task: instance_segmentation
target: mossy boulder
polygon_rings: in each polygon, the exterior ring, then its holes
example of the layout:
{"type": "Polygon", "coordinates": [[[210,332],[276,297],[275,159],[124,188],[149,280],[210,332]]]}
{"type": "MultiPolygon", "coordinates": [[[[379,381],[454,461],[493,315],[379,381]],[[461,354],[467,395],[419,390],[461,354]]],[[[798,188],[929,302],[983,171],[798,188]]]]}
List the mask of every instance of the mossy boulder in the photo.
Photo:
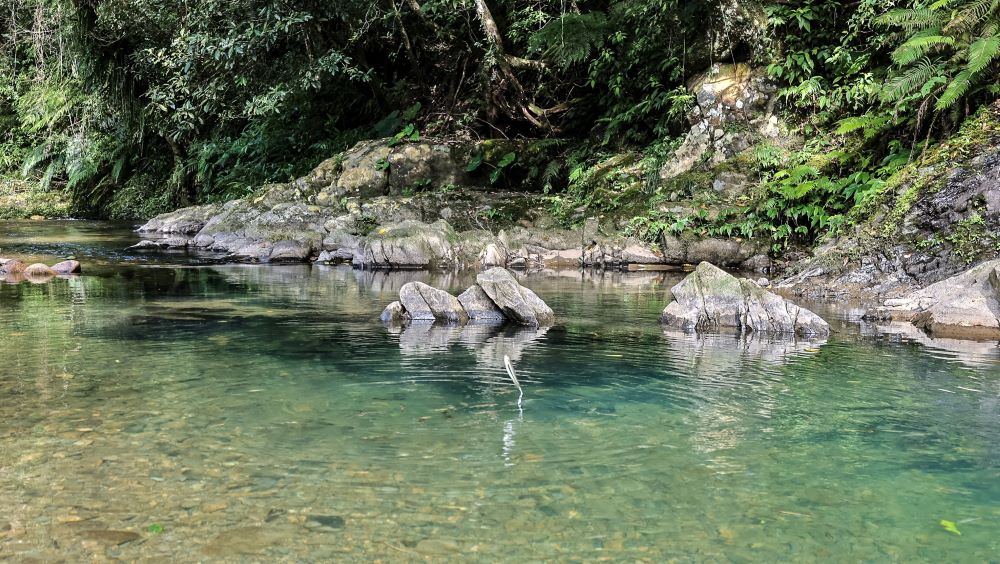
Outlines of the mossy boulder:
{"type": "Polygon", "coordinates": [[[661,314],[661,322],[667,326],[688,331],[707,332],[731,330],[741,333],[751,332],[781,335],[794,335],[807,337],[826,336],[830,331],[829,325],[814,313],[789,302],[783,298],[765,290],[752,281],[735,277],[707,262],[702,262],[692,273],[671,289],[672,300],[661,314]]]}

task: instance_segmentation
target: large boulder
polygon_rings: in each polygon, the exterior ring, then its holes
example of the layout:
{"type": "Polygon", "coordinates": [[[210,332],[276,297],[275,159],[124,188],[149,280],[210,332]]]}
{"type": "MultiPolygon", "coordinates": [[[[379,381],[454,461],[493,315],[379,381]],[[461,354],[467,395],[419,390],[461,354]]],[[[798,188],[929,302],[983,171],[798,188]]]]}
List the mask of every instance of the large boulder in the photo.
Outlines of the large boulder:
{"type": "Polygon", "coordinates": [[[882,307],[871,310],[865,314],[865,319],[907,321],[935,336],[965,338],[980,338],[993,339],[1000,338],[1000,259],[983,263],[965,272],[913,292],[902,298],[886,300],[882,307]]]}
{"type": "Polygon", "coordinates": [[[442,290],[434,288],[421,282],[411,282],[404,285],[400,290],[400,302],[406,312],[413,321],[440,321],[452,323],[463,322],[468,319],[468,315],[457,298],[442,290]]]}
{"type": "Polygon", "coordinates": [[[663,310],[661,321],[664,325],[690,331],[714,331],[730,329],[740,332],[757,332],[771,334],[793,334],[801,336],[826,336],[830,333],[829,325],[817,315],[765,290],[752,281],[735,277],[707,262],[701,262],[694,272],[672,288],[673,301],[663,310]]]}
{"type": "Polygon", "coordinates": [[[713,64],[709,71],[693,79],[688,88],[695,98],[695,104],[688,117],[691,129],[673,157],[667,160],[660,172],[661,179],[668,180],[691,170],[700,164],[717,165],[744,151],[760,140],[778,143],[783,137],[779,121],[773,111],[777,88],[761,69],[753,69],[743,64],[713,64]]]}
{"type": "Polygon", "coordinates": [[[455,251],[452,244],[455,235],[449,224],[442,219],[430,225],[418,221],[408,220],[397,224],[378,228],[368,236],[362,247],[358,248],[353,258],[354,265],[372,268],[425,268],[446,267],[455,262],[455,251]]]}
{"type": "Polygon", "coordinates": [[[502,322],[506,320],[504,313],[490,298],[482,288],[477,284],[475,284],[457,297],[459,301],[467,313],[470,319],[474,321],[487,322],[502,322]]]}
{"type": "Polygon", "coordinates": [[[551,308],[532,291],[520,285],[509,271],[503,268],[493,268],[485,272],[481,273],[477,276],[477,283],[485,293],[504,313],[508,318],[522,325],[535,326],[550,323],[554,318],[554,313],[551,308]]]}
{"type": "Polygon", "coordinates": [[[67,260],[54,264],[51,268],[54,273],[63,275],[68,274],[79,274],[82,270],[81,264],[75,260],[67,260]]]}

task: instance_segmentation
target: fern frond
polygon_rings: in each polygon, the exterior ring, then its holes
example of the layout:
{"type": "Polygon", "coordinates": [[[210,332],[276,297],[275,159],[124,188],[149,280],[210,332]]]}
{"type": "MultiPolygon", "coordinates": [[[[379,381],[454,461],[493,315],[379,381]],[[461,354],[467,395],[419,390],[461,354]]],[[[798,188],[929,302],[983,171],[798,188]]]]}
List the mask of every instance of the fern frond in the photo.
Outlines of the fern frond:
{"type": "Polygon", "coordinates": [[[918,63],[895,77],[885,85],[881,93],[881,98],[886,102],[895,102],[916,91],[929,81],[938,76],[943,76],[943,64],[929,61],[926,57],[918,63]]]}
{"type": "Polygon", "coordinates": [[[864,114],[866,115],[846,118],[838,122],[836,133],[840,135],[844,135],[858,130],[862,130],[865,138],[870,139],[886,128],[890,121],[890,116],[886,115],[874,116],[870,114],[864,114]]]}
{"type": "Polygon", "coordinates": [[[901,27],[908,32],[913,32],[943,25],[944,21],[941,14],[927,8],[922,9],[896,9],[876,18],[876,22],[883,25],[901,27]]]}
{"type": "Polygon", "coordinates": [[[893,52],[892,58],[895,63],[900,66],[905,66],[918,60],[934,47],[955,45],[955,39],[948,36],[940,35],[940,28],[929,28],[914,35],[893,52]]]}
{"type": "Polygon", "coordinates": [[[550,21],[529,38],[529,51],[540,53],[548,60],[562,66],[569,66],[587,61],[593,52],[602,45],[607,35],[607,19],[605,15],[598,12],[581,14],[568,13],[550,21]]]}
{"type": "Polygon", "coordinates": [[[973,0],[971,3],[957,10],[945,27],[946,32],[951,33],[970,32],[983,22],[987,20],[988,17],[996,12],[1000,6],[1000,0],[973,0]]]}
{"type": "Polygon", "coordinates": [[[957,75],[947,86],[935,105],[935,109],[938,111],[946,110],[954,105],[964,96],[971,86],[971,80],[972,74],[968,70],[964,70],[957,75]]]}
{"type": "Polygon", "coordinates": [[[980,72],[990,65],[1000,54],[1000,37],[994,36],[979,39],[970,45],[968,51],[968,61],[967,70],[972,74],[976,74],[980,72]]]}

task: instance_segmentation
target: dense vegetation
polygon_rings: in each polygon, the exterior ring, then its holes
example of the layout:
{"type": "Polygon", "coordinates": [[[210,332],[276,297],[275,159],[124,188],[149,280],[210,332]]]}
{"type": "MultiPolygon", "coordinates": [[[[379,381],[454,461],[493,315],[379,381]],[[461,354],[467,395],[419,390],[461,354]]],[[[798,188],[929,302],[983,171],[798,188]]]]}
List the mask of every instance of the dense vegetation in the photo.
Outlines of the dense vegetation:
{"type": "MultiPolygon", "coordinates": [[[[880,191],[886,179],[938,140],[954,133],[976,108],[998,96],[1000,0],[626,0],[284,0],[209,0],[189,2],[142,0],[12,0],[0,30],[0,179],[70,194],[76,214],[134,218],[186,203],[237,197],[267,181],[288,179],[360,139],[396,135],[548,138],[554,158],[532,178],[532,186],[562,194],[553,207],[571,210],[578,201],[593,203],[601,189],[590,167],[615,154],[636,154],[648,180],[688,128],[686,115],[693,101],[684,84],[714,62],[744,62],[763,69],[780,87],[786,113],[809,141],[796,150],[755,146],[749,163],[761,180],[756,194],[720,217],[678,217],[636,211],[636,224],[645,236],[692,229],[747,237],[766,233],[778,246],[809,239],[846,221],[851,209],[880,191]]],[[[663,196],[653,179],[641,191],[642,206],[663,196]]]]}

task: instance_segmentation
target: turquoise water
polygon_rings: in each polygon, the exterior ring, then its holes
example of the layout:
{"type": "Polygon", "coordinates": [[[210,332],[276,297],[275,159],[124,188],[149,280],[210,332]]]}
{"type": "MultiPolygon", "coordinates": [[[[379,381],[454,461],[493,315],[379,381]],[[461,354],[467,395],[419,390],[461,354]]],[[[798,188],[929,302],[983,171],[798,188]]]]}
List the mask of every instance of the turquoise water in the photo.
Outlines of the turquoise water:
{"type": "Polygon", "coordinates": [[[547,330],[427,327],[385,329],[376,318],[406,280],[420,280],[458,292],[471,283],[468,275],[357,272],[343,267],[213,265],[213,257],[123,252],[136,238],[121,226],[84,223],[0,223],[0,255],[49,260],[72,254],[85,262],[85,276],[42,284],[0,285],[0,438],[0,558],[67,560],[402,561],[426,559],[484,561],[1000,561],[1000,350],[995,343],[963,343],[877,333],[848,321],[850,308],[817,305],[838,330],[827,342],[764,341],[663,332],[656,320],[676,273],[596,274],[565,272],[533,275],[523,279],[559,314],[559,324],[547,330]],[[525,389],[521,408],[501,366],[509,354],[525,389]],[[946,531],[941,520],[953,522],[961,535],[946,531]]]}

